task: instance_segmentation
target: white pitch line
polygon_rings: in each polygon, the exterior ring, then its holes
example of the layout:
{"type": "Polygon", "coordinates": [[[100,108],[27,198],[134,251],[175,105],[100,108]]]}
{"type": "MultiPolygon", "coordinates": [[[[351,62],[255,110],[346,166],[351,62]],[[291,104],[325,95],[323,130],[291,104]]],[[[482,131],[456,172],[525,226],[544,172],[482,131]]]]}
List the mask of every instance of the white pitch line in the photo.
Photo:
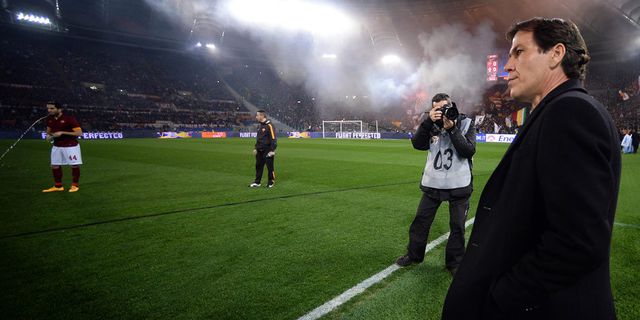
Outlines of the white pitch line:
{"type": "Polygon", "coordinates": [[[614,225],[622,227],[627,227],[640,229],[640,225],[628,224],[615,222],[614,225]]]}
{"type": "MultiPolygon", "coordinates": [[[[315,320],[327,314],[354,297],[360,294],[373,285],[379,282],[401,268],[396,264],[394,263],[378,273],[352,287],[333,299],[318,307],[301,317],[297,320],[315,320]]],[[[425,254],[427,253],[445,241],[449,235],[449,231],[426,245],[425,254]]],[[[465,222],[465,228],[474,223],[474,217],[465,222]]]]}

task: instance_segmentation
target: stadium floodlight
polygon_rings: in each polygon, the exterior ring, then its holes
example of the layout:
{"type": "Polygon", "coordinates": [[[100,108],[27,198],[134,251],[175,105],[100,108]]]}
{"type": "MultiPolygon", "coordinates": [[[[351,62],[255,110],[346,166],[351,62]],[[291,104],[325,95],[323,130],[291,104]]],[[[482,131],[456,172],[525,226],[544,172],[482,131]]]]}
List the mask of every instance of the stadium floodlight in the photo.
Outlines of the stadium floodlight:
{"type": "Polygon", "coordinates": [[[401,61],[400,57],[399,57],[396,55],[392,54],[388,54],[388,55],[383,56],[381,60],[384,65],[394,65],[400,63],[401,61]]]}
{"type": "Polygon", "coordinates": [[[206,46],[206,48],[214,50],[212,49],[216,49],[216,48],[215,44],[211,43],[207,43],[206,46]]]}
{"type": "Polygon", "coordinates": [[[315,2],[296,0],[228,0],[224,6],[230,15],[242,23],[249,25],[254,25],[260,27],[272,27],[295,31],[305,31],[318,34],[334,35],[356,30],[356,24],[352,18],[337,8],[329,5],[315,2]]]}
{"type": "Polygon", "coordinates": [[[47,17],[34,15],[35,14],[26,14],[21,12],[17,12],[16,19],[19,21],[24,21],[45,25],[49,25],[51,24],[51,20],[47,17]]]}
{"type": "Polygon", "coordinates": [[[335,54],[326,53],[322,55],[323,60],[324,59],[328,59],[333,60],[337,59],[337,55],[335,54]]]}
{"type": "Polygon", "coordinates": [[[202,46],[201,42],[197,42],[196,45],[196,47],[202,47],[202,46]]]}

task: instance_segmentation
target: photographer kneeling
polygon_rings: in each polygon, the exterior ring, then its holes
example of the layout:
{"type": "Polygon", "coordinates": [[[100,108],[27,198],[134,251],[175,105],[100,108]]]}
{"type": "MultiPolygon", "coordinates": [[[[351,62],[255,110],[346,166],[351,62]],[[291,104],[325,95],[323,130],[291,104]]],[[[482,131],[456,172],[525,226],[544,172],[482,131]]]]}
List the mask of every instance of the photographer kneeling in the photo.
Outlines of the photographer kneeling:
{"type": "Polygon", "coordinates": [[[475,129],[472,120],[459,113],[448,94],[440,93],[434,96],[428,118],[421,123],[411,140],[414,148],[420,150],[429,150],[426,164],[421,183],[423,194],[417,210],[416,216],[409,229],[409,241],[407,254],[398,258],[396,262],[399,266],[407,266],[413,263],[423,262],[429,231],[438,208],[443,201],[449,201],[450,221],[450,233],[446,248],[446,267],[453,276],[465,252],[465,222],[472,190],[472,158],[475,152],[475,129]]]}

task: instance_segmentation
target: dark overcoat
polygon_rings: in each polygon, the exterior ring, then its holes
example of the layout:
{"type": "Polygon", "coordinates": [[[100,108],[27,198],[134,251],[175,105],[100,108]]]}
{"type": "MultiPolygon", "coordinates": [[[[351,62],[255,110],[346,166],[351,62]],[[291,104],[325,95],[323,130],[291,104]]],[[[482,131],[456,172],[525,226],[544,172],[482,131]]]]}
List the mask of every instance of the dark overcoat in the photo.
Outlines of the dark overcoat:
{"type": "Polygon", "coordinates": [[[578,80],[570,79],[554,89],[535,108],[486,184],[480,198],[472,231],[465,255],[446,296],[442,319],[615,319],[615,314],[610,283],[609,259],[611,238],[620,180],[621,161],[618,133],[607,110],[586,91],[578,80]]]}

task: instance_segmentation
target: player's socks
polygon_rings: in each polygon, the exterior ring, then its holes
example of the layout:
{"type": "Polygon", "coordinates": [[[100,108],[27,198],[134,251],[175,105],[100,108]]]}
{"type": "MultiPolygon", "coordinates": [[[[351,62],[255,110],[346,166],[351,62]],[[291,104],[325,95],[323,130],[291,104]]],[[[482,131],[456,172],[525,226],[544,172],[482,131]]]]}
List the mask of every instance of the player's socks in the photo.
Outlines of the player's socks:
{"type": "Polygon", "coordinates": [[[55,187],[58,188],[62,187],[62,180],[63,172],[61,167],[57,167],[59,168],[52,168],[53,175],[55,183],[55,187]]]}
{"type": "Polygon", "coordinates": [[[80,168],[78,167],[72,167],[72,184],[77,187],[79,182],[80,174],[80,168]]]}

